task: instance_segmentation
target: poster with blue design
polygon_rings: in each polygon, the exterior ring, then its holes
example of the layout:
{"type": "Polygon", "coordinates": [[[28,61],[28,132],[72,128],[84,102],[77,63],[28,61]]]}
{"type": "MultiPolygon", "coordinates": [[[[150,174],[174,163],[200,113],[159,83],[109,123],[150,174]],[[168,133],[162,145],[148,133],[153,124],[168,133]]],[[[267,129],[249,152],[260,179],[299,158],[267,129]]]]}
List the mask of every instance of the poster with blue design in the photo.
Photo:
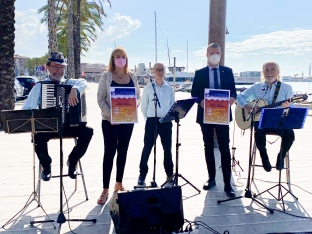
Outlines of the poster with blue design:
{"type": "Polygon", "coordinates": [[[135,87],[110,87],[110,93],[111,119],[111,123],[115,124],[132,123],[137,123],[138,121],[137,106],[137,98],[136,91],[135,87]]]}
{"type": "Polygon", "coordinates": [[[229,125],[230,121],[230,91],[228,90],[216,89],[205,89],[204,100],[204,123],[210,124],[229,125]]]}

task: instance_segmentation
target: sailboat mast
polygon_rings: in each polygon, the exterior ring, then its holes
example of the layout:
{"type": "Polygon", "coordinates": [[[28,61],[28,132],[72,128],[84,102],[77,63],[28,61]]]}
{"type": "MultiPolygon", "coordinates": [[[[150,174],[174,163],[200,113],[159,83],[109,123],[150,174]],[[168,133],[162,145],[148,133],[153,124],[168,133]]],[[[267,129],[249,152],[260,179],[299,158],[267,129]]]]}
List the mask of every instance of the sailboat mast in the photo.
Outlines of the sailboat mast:
{"type": "Polygon", "coordinates": [[[187,42],[187,66],[186,64],[187,68],[187,73],[188,71],[188,66],[189,68],[188,63],[188,40],[187,42]]]}
{"type": "Polygon", "coordinates": [[[170,56],[170,52],[168,42],[168,38],[167,41],[167,53],[169,62],[169,66],[171,66],[170,56]]]}
{"type": "Polygon", "coordinates": [[[154,10],[154,14],[155,18],[154,16],[155,20],[155,64],[157,61],[157,32],[156,17],[156,13],[154,10]]]}

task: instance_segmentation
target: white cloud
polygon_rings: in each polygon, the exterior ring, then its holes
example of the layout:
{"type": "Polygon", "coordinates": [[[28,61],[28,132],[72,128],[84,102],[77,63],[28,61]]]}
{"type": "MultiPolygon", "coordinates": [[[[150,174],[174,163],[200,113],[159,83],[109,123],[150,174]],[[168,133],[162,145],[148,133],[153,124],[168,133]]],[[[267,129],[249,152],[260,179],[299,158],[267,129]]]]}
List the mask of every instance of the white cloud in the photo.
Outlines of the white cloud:
{"type": "Polygon", "coordinates": [[[23,56],[34,57],[39,57],[43,56],[45,52],[47,52],[48,48],[47,27],[45,24],[40,23],[41,16],[34,10],[30,9],[24,12],[15,11],[15,21],[16,19],[15,27],[16,31],[15,32],[15,53],[23,56]]]}
{"type": "Polygon", "coordinates": [[[132,18],[128,16],[124,16],[117,13],[115,14],[114,14],[113,18],[109,20],[110,24],[107,29],[104,30],[103,37],[108,37],[111,41],[117,39],[126,37],[133,31],[141,27],[141,22],[137,19],[132,19],[132,18]]]}
{"type": "Polygon", "coordinates": [[[232,57],[254,55],[301,55],[306,54],[312,52],[312,30],[303,30],[297,29],[293,31],[278,31],[267,34],[255,35],[247,39],[240,42],[226,43],[226,53],[227,57],[232,57]]]}
{"type": "Polygon", "coordinates": [[[89,50],[85,55],[85,57],[82,57],[82,61],[93,63],[91,62],[99,62],[107,64],[109,60],[110,55],[113,49],[112,47],[107,46],[117,39],[124,38],[128,37],[131,33],[141,27],[141,22],[128,16],[124,16],[117,13],[112,17],[113,18],[108,20],[108,24],[107,29],[104,29],[104,32],[97,32],[98,37],[96,41],[92,45],[89,50]]]}
{"type": "MultiPolygon", "coordinates": [[[[292,30],[277,31],[265,34],[254,35],[246,38],[240,41],[226,42],[225,55],[226,65],[232,67],[235,72],[250,70],[260,70],[263,63],[268,60],[275,60],[279,62],[285,75],[289,75],[303,72],[308,75],[307,68],[312,59],[312,30],[302,29],[297,28],[292,30]]],[[[139,29],[143,26],[140,20],[123,15],[118,14],[114,14],[112,18],[108,18],[104,19],[104,31],[97,30],[97,40],[93,43],[86,54],[82,58],[82,62],[108,63],[110,54],[114,47],[115,43],[120,44],[125,44],[130,51],[133,44],[127,44],[135,41],[135,37],[143,35],[139,29]]],[[[15,53],[23,56],[34,57],[44,56],[48,49],[48,33],[46,25],[39,22],[42,17],[36,10],[29,9],[22,12],[16,10],[16,18],[15,53]]],[[[152,42],[146,44],[142,44],[140,50],[132,51],[131,56],[131,67],[141,62],[148,63],[153,57],[154,48],[151,47],[152,42]]],[[[206,66],[206,44],[199,50],[189,51],[189,72],[206,66]]],[[[175,56],[179,57],[178,64],[182,66],[187,64],[186,56],[180,56],[183,51],[175,50],[171,52],[171,59],[175,56]]],[[[168,65],[167,52],[159,53],[158,59],[168,65]]],[[[138,47],[137,43],[134,47],[138,47]]]]}
{"type": "MultiPolygon", "coordinates": [[[[308,65],[312,60],[311,56],[312,48],[312,30],[295,29],[288,31],[278,31],[266,34],[261,34],[252,36],[244,40],[236,42],[227,42],[225,48],[226,64],[233,68],[237,72],[251,70],[261,70],[261,66],[265,61],[272,60],[279,62],[283,75],[290,75],[303,72],[307,70],[308,65]]],[[[196,58],[197,64],[206,64],[206,47],[203,48],[192,53],[195,58],[196,58]]],[[[308,75],[307,71],[305,74],[308,75]]]]}
{"type": "MultiPolygon", "coordinates": [[[[238,42],[227,42],[225,50],[227,58],[247,57],[250,55],[302,55],[307,54],[312,52],[312,30],[298,30],[291,31],[279,31],[266,34],[255,35],[242,41],[238,42]]],[[[206,54],[206,46],[200,50],[194,52],[194,55],[198,56],[199,58],[206,54]]]]}

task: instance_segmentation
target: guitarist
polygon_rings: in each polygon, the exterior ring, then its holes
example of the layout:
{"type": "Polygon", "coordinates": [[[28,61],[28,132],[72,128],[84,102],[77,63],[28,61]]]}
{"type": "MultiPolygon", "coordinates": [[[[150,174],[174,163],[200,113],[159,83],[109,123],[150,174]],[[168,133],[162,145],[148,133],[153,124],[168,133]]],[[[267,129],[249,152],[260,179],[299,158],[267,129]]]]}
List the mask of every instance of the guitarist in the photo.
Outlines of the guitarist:
{"type": "MultiPolygon", "coordinates": [[[[239,94],[237,96],[237,104],[243,108],[250,113],[253,105],[248,103],[258,98],[260,98],[266,101],[270,104],[283,101],[291,98],[294,94],[291,86],[282,82],[281,81],[279,74],[280,73],[279,66],[276,62],[266,62],[263,66],[261,78],[262,82],[258,82],[253,85],[239,94]]],[[[258,129],[259,121],[254,121],[255,137],[255,142],[260,154],[262,160],[262,164],[265,171],[270,172],[272,168],[269,160],[266,148],[266,134],[271,133],[278,134],[281,138],[282,142],[280,151],[277,157],[276,166],[276,170],[282,170],[284,167],[284,159],[286,154],[290,149],[295,139],[294,133],[293,129],[258,129]]],[[[286,108],[292,105],[289,101],[285,101],[278,108],[286,108]]],[[[256,114],[257,109],[253,110],[256,114]]]]}

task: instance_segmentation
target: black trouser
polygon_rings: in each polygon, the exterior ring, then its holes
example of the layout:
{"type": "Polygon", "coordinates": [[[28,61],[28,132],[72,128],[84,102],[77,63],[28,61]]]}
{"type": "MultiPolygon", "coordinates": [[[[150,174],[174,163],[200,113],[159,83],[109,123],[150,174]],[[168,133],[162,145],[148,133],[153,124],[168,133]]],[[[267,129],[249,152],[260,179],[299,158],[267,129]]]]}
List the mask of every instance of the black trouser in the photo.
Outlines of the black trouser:
{"type": "MultiPolygon", "coordinates": [[[[77,143],[72,150],[68,157],[69,162],[74,165],[78,162],[78,161],[85,153],[91,140],[93,133],[93,129],[89,127],[84,126],[80,126],[76,127],[63,127],[63,138],[70,137],[77,137],[77,143]]],[[[48,167],[51,164],[52,160],[48,153],[48,141],[53,138],[59,138],[59,133],[45,133],[37,132],[34,137],[35,141],[35,150],[41,165],[44,168],[48,167]]]]}
{"type": "Polygon", "coordinates": [[[152,118],[147,118],[145,126],[144,142],[144,146],[142,152],[140,163],[140,175],[145,178],[148,172],[148,159],[155,142],[155,136],[154,138],[155,130],[155,118],[157,125],[156,140],[159,134],[164,152],[164,160],[163,162],[165,171],[167,176],[169,177],[173,175],[173,171],[172,150],[171,152],[172,144],[172,122],[168,122],[160,123],[159,118],[151,117],[152,118]]]}
{"type": "Polygon", "coordinates": [[[110,180],[114,157],[117,150],[117,158],[116,163],[117,165],[116,182],[122,182],[127,155],[128,148],[133,130],[134,124],[124,124],[112,125],[108,120],[102,120],[102,129],[104,140],[104,148],[103,171],[103,188],[109,188],[109,182],[110,180]]]}
{"type": "Polygon", "coordinates": [[[295,137],[293,129],[258,129],[259,121],[254,122],[255,134],[255,142],[258,149],[260,153],[261,158],[265,158],[268,157],[266,147],[266,134],[270,134],[268,133],[275,134],[281,136],[281,141],[282,139],[281,146],[281,150],[283,158],[290,149],[295,139],[295,137]]]}
{"type": "Polygon", "coordinates": [[[209,180],[214,180],[216,176],[216,170],[214,152],[214,128],[216,131],[217,138],[221,157],[221,163],[223,175],[223,179],[226,186],[230,185],[231,171],[231,156],[229,146],[230,139],[229,136],[229,125],[201,124],[201,130],[203,135],[203,139],[205,148],[205,156],[208,172],[209,180]]]}

